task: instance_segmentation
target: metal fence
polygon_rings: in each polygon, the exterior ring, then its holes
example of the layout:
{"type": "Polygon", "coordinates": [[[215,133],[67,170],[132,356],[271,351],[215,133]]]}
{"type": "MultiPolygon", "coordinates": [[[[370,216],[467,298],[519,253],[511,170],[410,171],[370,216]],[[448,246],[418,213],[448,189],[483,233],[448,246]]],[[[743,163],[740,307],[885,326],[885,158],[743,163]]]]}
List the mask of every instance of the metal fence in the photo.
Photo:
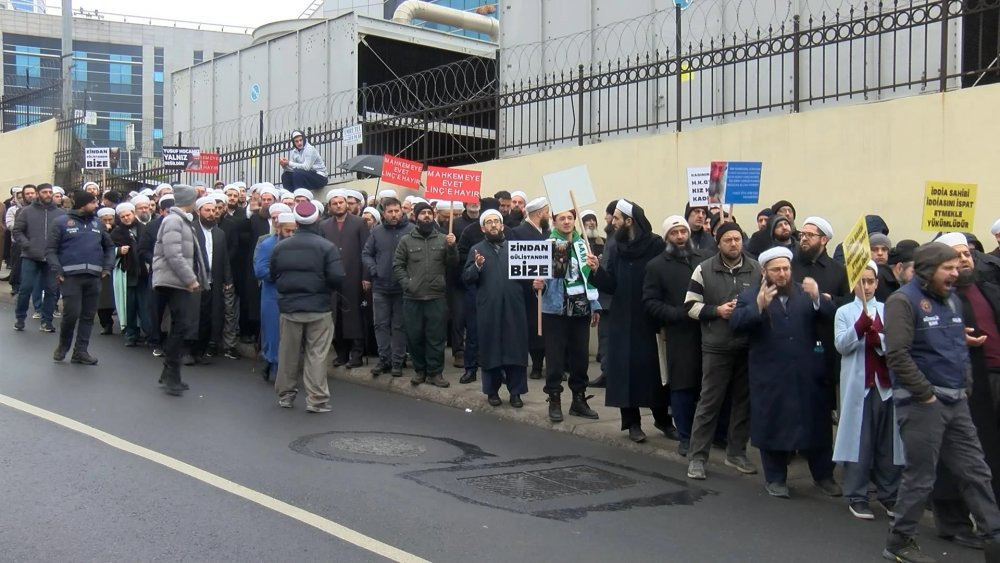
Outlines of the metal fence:
{"type": "MultiPolygon", "coordinates": [[[[359,90],[349,97],[356,102],[356,116],[315,126],[307,132],[325,159],[333,180],[350,178],[333,167],[355,154],[392,154],[436,165],[458,165],[563,146],[593,143],[620,136],[674,131],[763,115],[804,111],[829,105],[861,102],[1000,82],[1000,0],[897,0],[890,2],[853,2],[851,9],[806,17],[792,16],[790,24],[704,40],[680,42],[683,33],[676,33],[674,46],[612,61],[581,65],[515,82],[503,80],[504,59],[455,90],[439,89],[440,68],[359,90]],[[361,146],[345,146],[340,129],[359,122],[365,127],[361,146]],[[413,87],[420,84],[435,84],[434,89],[413,87]]],[[[277,160],[291,148],[287,134],[265,136],[263,113],[258,118],[258,138],[222,148],[220,176],[227,181],[275,180],[278,174],[277,160]]],[[[153,168],[110,180],[118,189],[177,177],[177,173],[153,168]]],[[[680,31],[683,20],[677,15],[674,23],[680,31]]]]}

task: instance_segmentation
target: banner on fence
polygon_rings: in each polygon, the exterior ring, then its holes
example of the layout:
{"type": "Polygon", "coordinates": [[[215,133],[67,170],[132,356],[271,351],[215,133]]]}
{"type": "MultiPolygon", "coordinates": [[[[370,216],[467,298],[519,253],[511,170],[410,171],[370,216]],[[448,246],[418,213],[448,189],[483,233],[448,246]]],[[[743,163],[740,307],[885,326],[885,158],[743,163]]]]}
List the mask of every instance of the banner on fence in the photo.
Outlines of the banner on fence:
{"type": "Polygon", "coordinates": [[[162,147],[162,159],[164,168],[178,170],[189,170],[200,167],[200,149],[197,147],[162,147]]]}
{"type": "Polygon", "coordinates": [[[457,201],[474,204],[479,203],[482,179],[482,172],[473,170],[428,166],[424,196],[427,200],[436,199],[447,201],[457,201]]]}
{"type": "Polygon", "coordinates": [[[926,181],[921,229],[925,231],[952,231],[971,232],[973,229],[977,189],[977,185],[934,181],[926,181]]]}
{"type": "Polygon", "coordinates": [[[386,153],[383,158],[381,181],[386,182],[406,188],[416,190],[420,188],[420,183],[423,164],[394,156],[386,153]]]}
{"type": "Polygon", "coordinates": [[[552,277],[552,240],[542,241],[508,241],[508,279],[548,279],[552,277]]]}
{"type": "Polygon", "coordinates": [[[362,144],[363,134],[362,124],[359,123],[352,126],[346,127],[342,129],[342,144],[346,146],[354,146],[362,144]]]}
{"type": "Polygon", "coordinates": [[[85,147],[84,169],[111,169],[110,154],[110,149],[107,147],[85,147]]]}
{"type": "Polygon", "coordinates": [[[200,152],[199,158],[197,160],[198,164],[198,168],[187,168],[186,171],[192,173],[217,175],[219,171],[219,167],[220,157],[219,153],[214,153],[200,152]]]}

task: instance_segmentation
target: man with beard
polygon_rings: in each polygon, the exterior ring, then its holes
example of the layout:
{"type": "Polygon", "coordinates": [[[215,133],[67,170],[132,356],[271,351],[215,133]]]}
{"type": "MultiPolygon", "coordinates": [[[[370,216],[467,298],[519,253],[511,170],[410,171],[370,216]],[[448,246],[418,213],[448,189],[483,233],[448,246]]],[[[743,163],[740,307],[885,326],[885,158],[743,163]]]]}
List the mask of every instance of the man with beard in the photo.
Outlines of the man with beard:
{"type": "Polygon", "coordinates": [[[46,257],[48,265],[61,287],[64,301],[64,310],[57,347],[53,355],[54,361],[62,361],[72,346],[71,363],[94,365],[99,361],[88,354],[89,341],[101,291],[101,280],[108,277],[113,269],[115,248],[106,230],[96,217],[97,202],[95,197],[86,192],[77,192],[73,198],[73,210],[54,219],[47,238],[46,257]],[[74,331],[77,337],[74,345],[74,331]]]}
{"type": "Polygon", "coordinates": [[[910,282],[914,275],[913,264],[913,255],[914,251],[919,245],[916,241],[905,239],[896,244],[890,252],[888,262],[889,267],[891,268],[893,281],[891,285],[891,291],[884,291],[880,293],[878,288],[876,288],[876,299],[883,302],[893,292],[903,285],[910,282]],[[881,294],[883,298],[879,298],[881,294]]]}
{"type": "Polygon", "coordinates": [[[461,239],[461,235],[467,227],[474,224],[478,225],[481,208],[479,201],[475,203],[468,203],[464,205],[464,208],[460,214],[456,215],[453,221],[453,233],[461,239]]]}
{"type": "Polygon", "coordinates": [[[505,221],[505,226],[512,228],[519,226],[524,219],[526,214],[527,196],[524,191],[513,191],[510,196],[511,202],[511,206],[505,221]]]}
{"type": "Polygon", "coordinates": [[[685,218],[691,231],[690,239],[693,248],[702,252],[707,255],[715,252],[718,249],[716,241],[709,230],[708,219],[708,208],[705,206],[692,207],[689,203],[685,209],[685,218]]]}
{"type": "Polygon", "coordinates": [[[201,292],[197,336],[192,346],[192,355],[196,364],[209,364],[206,355],[210,343],[221,343],[225,313],[225,291],[232,286],[232,277],[226,243],[225,234],[216,224],[215,213],[217,204],[214,197],[208,196],[200,198],[196,201],[196,212],[198,220],[195,230],[203,256],[207,275],[211,284],[211,289],[201,292]]]}
{"type": "MultiPolygon", "coordinates": [[[[510,230],[510,240],[538,241],[547,240],[550,234],[549,212],[549,205],[546,198],[541,197],[532,200],[526,207],[528,214],[526,219],[518,226],[510,230]]],[[[532,365],[529,377],[533,379],[540,379],[544,377],[543,367],[545,351],[544,336],[539,335],[538,316],[538,298],[532,298],[527,300],[527,325],[530,357],[532,365]]]]}
{"type": "MultiPolygon", "coordinates": [[[[968,399],[969,411],[992,475],[992,487],[995,497],[1000,493],[1000,393],[1000,311],[1000,287],[986,279],[981,267],[975,260],[965,236],[961,233],[946,233],[934,241],[950,246],[959,256],[959,268],[955,294],[960,298],[965,326],[977,337],[986,336],[981,345],[968,347],[972,375],[971,393],[968,399]]],[[[937,480],[932,497],[938,536],[964,546],[983,549],[983,540],[977,538],[969,517],[969,509],[964,502],[951,471],[943,464],[939,463],[937,480]]]]}
{"type": "Polygon", "coordinates": [[[510,192],[506,190],[500,190],[494,194],[494,199],[496,199],[498,203],[498,209],[504,217],[505,219],[509,218],[512,205],[512,196],[510,192]]]}
{"type": "Polygon", "coordinates": [[[836,308],[830,299],[820,294],[817,282],[807,276],[799,286],[792,278],[792,252],[787,248],[775,247],[760,254],[762,278],[759,285],[741,292],[729,323],[736,334],[749,334],[749,377],[752,444],[759,448],[768,494],[778,498],[788,498],[787,469],[791,453],[796,451],[807,459],[814,484],[828,496],[841,496],[841,489],[833,479],[832,445],[827,384],[818,369],[815,347],[818,338],[817,317],[833,317],[836,308]]]}
{"type": "Polygon", "coordinates": [[[356,216],[360,216],[363,203],[364,205],[364,195],[360,192],[355,190],[345,189],[344,193],[346,197],[347,207],[347,212],[352,215],[356,216]]]}
{"type": "Polygon", "coordinates": [[[334,308],[333,312],[335,325],[334,340],[336,355],[333,364],[336,368],[346,364],[350,368],[356,368],[361,366],[366,333],[361,305],[362,301],[363,283],[369,281],[368,274],[362,266],[362,251],[370,234],[363,220],[349,211],[346,191],[338,189],[334,189],[329,192],[327,200],[331,217],[320,223],[320,230],[329,241],[334,243],[338,248],[345,273],[345,277],[339,289],[334,296],[334,308]]]}
{"type": "MultiPolygon", "coordinates": [[[[818,284],[820,293],[826,298],[832,300],[835,310],[853,300],[853,295],[848,285],[846,268],[828,257],[828,243],[833,237],[833,229],[829,222],[820,217],[806,217],[799,232],[799,251],[792,262],[792,273],[794,281],[801,284],[808,278],[813,279],[818,284]]],[[[823,351],[824,376],[828,386],[828,411],[836,410],[840,368],[840,355],[835,348],[834,337],[834,320],[832,316],[824,316],[817,319],[817,330],[823,351]]]]}
{"type": "Polygon", "coordinates": [[[462,278],[466,285],[476,289],[477,311],[479,323],[478,334],[484,344],[479,351],[479,360],[483,370],[482,389],[490,405],[496,407],[502,405],[498,392],[502,383],[506,383],[510,398],[510,405],[515,408],[524,407],[520,396],[528,391],[526,361],[529,352],[525,301],[532,295],[529,282],[508,279],[508,245],[504,236],[503,218],[499,211],[490,210],[479,216],[485,240],[472,247],[462,278]]]}
{"type": "MultiPolygon", "coordinates": [[[[464,372],[459,381],[463,385],[476,380],[478,371],[478,345],[475,289],[466,287],[463,293],[464,297],[465,337],[465,347],[463,356],[464,372]]],[[[477,222],[466,227],[462,232],[457,235],[459,239],[458,246],[459,264],[466,263],[468,254],[473,246],[484,240],[484,235],[477,221],[477,222]]],[[[484,213],[490,209],[499,210],[499,203],[495,198],[480,198],[480,213],[484,213]]]]}
{"type": "Polygon", "coordinates": [[[776,213],[771,218],[768,224],[766,232],[769,237],[763,241],[763,246],[753,247],[748,247],[746,251],[755,257],[759,256],[762,252],[771,248],[778,247],[786,248],[794,253],[795,249],[795,243],[793,237],[793,227],[790,219],[788,219],[787,214],[782,214],[776,213]]]}
{"type": "Polygon", "coordinates": [[[134,212],[136,221],[144,226],[148,224],[153,218],[153,206],[151,201],[147,196],[139,194],[130,200],[136,211],[134,212]]]}
{"type": "Polygon", "coordinates": [[[667,218],[662,225],[666,246],[663,252],[648,263],[643,284],[643,303],[645,311],[663,329],[666,346],[666,369],[668,376],[669,401],[679,440],[678,453],[685,457],[689,450],[691,433],[702,375],[701,355],[693,352],[701,351],[701,333],[698,321],[690,317],[685,306],[685,299],[692,273],[705,257],[692,247],[689,240],[689,228],[683,217],[675,215],[667,218]]]}
{"type": "Polygon", "coordinates": [[[702,374],[701,393],[693,421],[687,477],[703,481],[706,477],[705,466],[727,394],[731,397],[731,404],[725,464],[745,474],[755,474],[757,470],[745,455],[749,432],[750,410],[747,354],[749,339],[746,335],[733,333],[731,319],[738,294],[756,283],[761,272],[757,261],[743,254],[743,235],[737,223],[724,223],[716,234],[719,252],[696,267],[691,276],[685,302],[690,318],[700,321],[702,341],[702,374]]]}
{"type": "Polygon", "coordinates": [[[255,242],[251,240],[250,222],[240,204],[240,187],[235,184],[227,184],[223,191],[225,202],[219,206],[221,214],[218,220],[218,225],[225,235],[228,259],[233,280],[232,288],[225,290],[225,307],[226,315],[223,338],[225,348],[224,353],[227,358],[234,359],[238,357],[236,347],[239,337],[242,315],[242,301],[247,292],[246,285],[256,283],[248,270],[255,242]]]}
{"type": "Polygon", "coordinates": [[[41,286],[43,290],[40,313],[41,319],[41,331],[46,332],[56,332],[52,325],[56,294],[55,279],[46,263],[46,239],[56,218],[66,213],[61,209],[56,207],[52,199],[52,184],[44,183],[37,186],[37,198],[29,205],[20,210],[16,215],[12,231],[13,241],[19,246],[21,254],[20,285],[16,303],[14,331],[23,331],[29,303],[37,286],[41,286]]]}
{"type": "Polygon", "coordinates": [[[605,244],[605,240],[598,228],[598,220],[596,212],[588,209],[581,212],[581,216],[584,228],[583,236],[586,237],[593,253],[600,257],[603,253],[605,244]]]}
{"type": "Polygon", "coordinates": [[[292,236],[296,230],[297,225],[294,213],[281,213],[274,220],[275,234],[262,239],[256,247],[253,258],[255,276],[261,282],[261,355],[263,359],[261,374],[264,381],[270,381],[271,374],[277,372],[280,337],[280,313],[278,304],[279,296],[270,269],[272,255],[275,247],[279,242],[292,236]]]}
{"type": "Polygon", "coordinates": [[[953,294],[963,259],[949,244],[959,244],[962,234],[916,248],[914,254],[915,278],[892,295],[886,304],[885,343],[887,363],[893,375],[893,393],[906,460],[883,556],[900,561],[934,562],[915,542],[918,523],[923,515],[927,498],[934,488],[939,462],[949,470],[977,524],[979,538],[988,541],[987,547],[996,556],[996,539],[1000,531],[1000,516],[991,482],[992,476],[970,412],[968,392],[973,384],[969,348],[982,347],[989,338],[972,327],[966,327],[961,314],[963,307],[959,297],[953,294]]]}
{"type": "Polygon", "coordinates": [[[250,200],[245,210],[248,222],[245,228],[250,232],[245,241],[245,248],[239,248],[242,258],[240,265],[243,276],[243,293],[239,298],[239,316],[240,340],[245,343],[255,343],[259,336],[260,310],[259,286],[254,280],[252,253],[258,240],[262,237],[270,234],[272,217],[270,207],[278,201],[278,191],[273,184],[262,182],[250,187],[250,200]]]}
{"type": "Polygon", "coordinates": [[[149,271],[146,263],[139,257],[138,243],[146,226],[137,220],[134,205],[127,202],[119,204],[116,208],[117,219],[110,233],[110,237],[116,248],[118,259],[113,275],[114,292],[116,300],[116,309],[124,326],[125,347],[136,347],[143,333],[148,337],[151,331],[149,319],[150,303],[149,271]]]}
{"type": "Polygon", "coordinates": [[[443,378],[445,334],[445,279],[448,269],[458,267],[458,256],[455,234],[443,235],[434,228],[433,209],[425,202],[420,202],[413,206],[417,219],[416,228],[401,239],[396,249],[393,262],[393,271],[404,292],[404,324],[407,334],[408,350],[416,372],[410,383],[416,385],[426,382],[438,387],[448,387],[450,383],[443,378]]]}
{"type": "Polygon", "coordinates": [[[592,282],[599,289],[612,295],[612,306],[616,313],[611,321],[611,338],[608,353],[612,371],[607,374],[605,402],[607,406],[619,407],[622,419],[621,429],[627,431],[632,442],[642,442],[647,438],[641,428],[640,407],[651,408],[655,426],[669,436],[674,433],[668,410],[668,396],[661,382],[656,336],[658,330],[644,310],[642,293],[646,264],[664,251],[665,241],[654,234],[641,206],[619,198],[614,216],[616,245],[609,251],[606,267],[602,267],[596,257],[588,257],[588,265],[593,273],[592,282]]]}
{"type": "MultiPolygon", "coordinates": [[[[597,360],[601,368],[601,374],[592,381],[588,381],[588,387],[605,388],[606,384],[606,375],[609,371],[607,350],[610,342],[611,312],[610,306],[613,296],[599,291],[598,300],[601,307],[600,320],[605,321],[599,323],[597,329],[598,341],[597,360]]],[[[605,266],[609,248],[613,247],[615,241],[614,214],[618,200],[612,200],[605,208],[605,226],[604,230],[606,237],[598,257],[605,266]]],[[[592,245],[592,250],[596,252],[592,245]]]]}
{"type": "Polygon", "coordinates": [[[365,244],[362,254],[363,263],[368,272],[374,307],[374,325],[379,361],[372,371],[373,377],[388,372],[393,377],[401,377],[403,363],[406,353],[406,337],[403,320],[403,289],[393,273],[393,262],[396,248],[402,238],[415,229],[414,224],[408,221],[402,212],[401,203],[393,197],[387,197],[382,200],[384,221],[374,229],[365,244]]]}

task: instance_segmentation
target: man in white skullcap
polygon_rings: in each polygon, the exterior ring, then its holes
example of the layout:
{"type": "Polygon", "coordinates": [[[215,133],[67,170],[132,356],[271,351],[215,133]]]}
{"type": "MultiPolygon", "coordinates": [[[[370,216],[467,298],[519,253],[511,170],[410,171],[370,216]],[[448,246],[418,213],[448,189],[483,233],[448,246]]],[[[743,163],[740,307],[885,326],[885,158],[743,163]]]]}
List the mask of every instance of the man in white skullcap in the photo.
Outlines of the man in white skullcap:
{"type": "Polygon", "coordinates": [[[298,188],[293,191],[294,199],[296,204],[302,201],[311,200],[313,199],[313,193],[309,189],[303,188],[298,188]]]}
{"type": "MultiPolygon", "coordinates": [[[[151,289],[149,283],[149,267],[140,257],[138,245],[146,225],[139,220],[137,206],[131,202],[123,202],[116,207],[117,220],[109,235],[116,248],[116,267],[113,271],[112,282],[114,290],[115,306],[127,347],[136,347],[143,333],[149,335],[149,318],[151,289]]],[[[136,195],[132,201],[145,201],[147,217],[148,215],[149,200],[144,196],[136,195]]]]}
{"type": "Polygon", "coordinates": [[[191,347],[191,359],[198,364],[209,364],[208,357],[217,353],[218,348],[223,346],[223,329],[226,316],[225,306],[226,300],[225,292],[232,287],[232,278],[225,234],[218,226],[216,216],[217,200],[212,196],[204,196],[195,201],[198,226],[195,230],[203,253],[208,276],[211,283],[210,289],[201,292],[197,338],[191,347]]]}
{"type": "Polygon", "coordinates": [[[362,219],[363,219],[371,232],[377,225],[381,224],[381,213],[374,207],[366,207],[362,213],[362,219]]]}
{"type": "Polygon", "coordinates": [[[297,379],[300,373],[306,393],[307,413],[330,413],[326,358],[333,336],[334,293],[341,291],[344,274],[339,252],[334,244],[325,239],[319,227],[320,207],[310,202],[303,202],[296,205],[294,213],[298,228],[292,236],[277,243],[271,255],[268,278],[275,283],[280,314],[280,338],[275,389],[278,396],[278,404],[283,408],[292,408],[298,391],[297,379]]]}
{"type": "Polygon", "coordinates": [[[338,248],[345,276],[340,289],[334,297],[334,345],[336,356],[332,364],[336,367],[346,365],[350,368],[361,368],[367,334],[366,311],[361,306],[371,286],[367,270],[362,267],[362,251],[370,233],[366,224],[358,215],[350,213],[348,200],[351,196],[349,190],[333,189],[328,194],[328,207],[331,216],[320,223],[319,227],[325,238],[338,248]]]}
{"type": "Polygon", "coordinates": [[[827,496],[841,496],[841,487],[833,480],[832,443],[829,412],[829,395],[823,369],[816,360],[816,346],[819,339],[816,321],[834,316],[836,308],[830,298],[821,294],[817,282],[807,276],[800,285],[792,280],[792,252],[784,247],[774,247],[761,253],[759,257],[763,277],[758,286],[741,292],[730,321],[733,331],[750,335],[749,362],[751,443],[759,449],[768,495],[788,499],[787,468],[793,451],[807,460],[814,483],[827,496]]]}
{"type": "Polygon", "coordinates": [[[348,205],[348,212],[353,215],[360,216],[361,207],[365,202],[365,195],[358,191],[351,189],[346,189],[345,193],[348,205]]]}
{"type": "Polygon", "coordinates": [[[297,227],[295,215],[290,212],[280,213],[273,219],[274,234],[266,237],[259,242],[254,252],[253,259],[254,276],[261,282],[260,314],[261,326],[260,331],[262,364],[259,369],[263,380],[268,383],[272,375],[276,374],[279,356],[280,328],[280,314],[278,304],[279,296],[274,282],[270,274],[270,263],[272,254],[277,243],[293,235],[297,227]]]}
{"type": "MultiPolygon", "coordinates": [[[[508,239],[513,240],[538,241],[548,240],[550,233],[550,207],[548,201],[544,196],[530,200],[524,207],[527,214],[521,224],[509,230],[508,239]]],[[[538,299],[528,299],[527,304],[527,325],[531,363],[529,378],[537,380],[544,378],[544,368],[545,346],[544,336],[538,336],[538,299]]]]}
{"type": "Polygon", "coordinates": [[[140,193],[140,194],[131,199],[131,203],[134,205],[136,218],[141,224],[146,225],[152,220],[153,212],[153,203],[148,197],[140,193]]]}
{"type": "Polygon", "coordinates": [[[378,192],[376,199],[377,206],[381,208],[383,205],[383,200],[391,198],[394,199],[398,199],[398,194],[396,190],[386,189],[378,192]]]}
{"type": "Polygon", "coordinates": [[[510,405],[515,408],[524,407],[520,396],[528,391],[527,376],[528,336],[525,331],[526,324],[526,302],[532,294],[528,290],[528,281],[508,278],[509,247],[504,235],[503,217],[498,210],[488,210],[479,217],[484,240],[471,247],[462,275],[462,281],[476,293],[479,346],[478,359],[483,371],[482,390],[491,406],[497,407],[502,404],[498,392],[502,384],[506,384],[510,397],[510,405]]]}
{"type": "MultiPolygon", "coordinates": [[[[811,278],[818,284],[820,293],[833,301],[834,307],[838,308],[853,301],[853,293],[848,284],[846,268],[828,255],[828,245],[834,234],[834,230],[828,221],[820,217],[812,216],[804,220],[799,231],[798,249],[792,262],[793,281],[801,284],[805,278],[811,278]]],[[[818,329],[822,351],[822,365],[825,371],[823,378],[826,383],[829,404],[828,409],[832,418],[837,407],[840,367],[840,355],[835,348],[834,339],[834,319],[830,317],[821,319],[818,329]]]]}
{"type": "Polygon", "coordinates": [[[511,191],[511,207],[507,223],[511,226],[517,226],[527,215],[526,207],[529,200],[526,193],[520,190],[511,191]]]}

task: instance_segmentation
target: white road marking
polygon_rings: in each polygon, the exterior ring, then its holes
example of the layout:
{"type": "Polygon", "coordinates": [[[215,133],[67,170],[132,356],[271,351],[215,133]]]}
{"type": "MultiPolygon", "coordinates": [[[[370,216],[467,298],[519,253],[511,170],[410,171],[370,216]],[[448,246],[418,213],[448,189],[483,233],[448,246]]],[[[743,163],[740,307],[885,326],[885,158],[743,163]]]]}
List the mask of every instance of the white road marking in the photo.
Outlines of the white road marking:
{"type": "Polygon", "coordinates": [[[332,536],[392,561],[412,563],[429,563],[424,559],[370,537],[323,517],[272,497],[171,457],[138,445],[80,422],[7,396],[0,393],[0,404],[34,416],[90,437],[120,450],[148,460],[293,519],[318,529],[332,536]]]}

